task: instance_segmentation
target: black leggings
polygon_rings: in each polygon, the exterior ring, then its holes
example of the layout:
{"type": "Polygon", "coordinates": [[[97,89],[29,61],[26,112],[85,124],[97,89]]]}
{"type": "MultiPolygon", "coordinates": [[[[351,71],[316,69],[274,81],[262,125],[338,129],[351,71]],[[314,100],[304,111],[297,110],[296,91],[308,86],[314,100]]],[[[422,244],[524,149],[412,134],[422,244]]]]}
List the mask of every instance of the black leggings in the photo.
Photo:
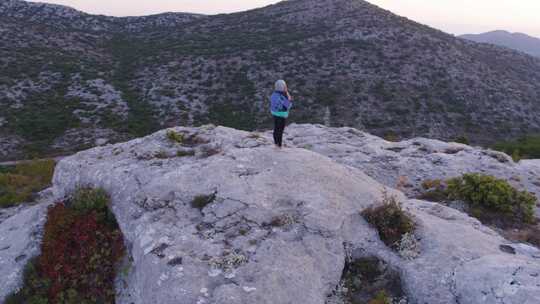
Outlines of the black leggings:
{"type": "Polygon", "coordinates": [[[274,130],[273,135],[275,144],[280,147],[282,146],[282,140],[283,134],[286,124],[286,119],[281,117],[273,116],[274,118],[274,130]]]}

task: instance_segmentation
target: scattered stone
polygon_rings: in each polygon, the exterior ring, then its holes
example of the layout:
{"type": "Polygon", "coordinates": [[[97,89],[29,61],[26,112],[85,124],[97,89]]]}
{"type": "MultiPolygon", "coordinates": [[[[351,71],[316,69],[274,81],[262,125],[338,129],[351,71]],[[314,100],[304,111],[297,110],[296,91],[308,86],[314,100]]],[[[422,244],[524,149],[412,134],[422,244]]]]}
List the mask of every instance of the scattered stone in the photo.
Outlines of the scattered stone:
{"type": "Polygon", "coordinates": [[[512,246],[508,245],[500,245],[499,247],[501,251],[507,253],[515,255],[516,253],[516,251],[512,246]]]}

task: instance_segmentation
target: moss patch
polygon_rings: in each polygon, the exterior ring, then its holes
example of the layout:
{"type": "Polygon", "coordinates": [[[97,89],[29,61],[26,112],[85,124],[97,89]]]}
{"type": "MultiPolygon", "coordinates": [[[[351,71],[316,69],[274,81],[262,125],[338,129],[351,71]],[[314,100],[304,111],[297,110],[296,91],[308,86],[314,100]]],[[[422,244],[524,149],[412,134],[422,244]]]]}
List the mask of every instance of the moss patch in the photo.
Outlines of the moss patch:
{"type": "Polygon", "coordinates": [[[194,198],[191,202],[191,206],[200,210],[204,209],[206,206],[213,202],[216,198],[216,193],[212,193],[214,194],[206,195],[199,195],[195,197],[194,198]]]}
{"type": "Polygon", "coordinates": [[[176,154],[177,157],[186,157],[195,156],[195,150],[178,150],[176,154]]]}
{"type": "Polygon", "coordinates": [[[83,189],[76,192],[69,201],[59,203],[52,207],[48,211],[41,248],[41,255],[27,265],[22,289],[8,298],[5,304],[26,303],[38,304],[75,303],[115,303],[114,281],[116,274],[116,266],[121,260],[125,251],[122,234],[114,217],[108,207],[109,200],[105,192],[101,190],[83,189]]]}
{"type": "Polygon", "coordinates": [[[406,297],[403,291],[399,272],[395,270],[385,262],[374,256],[362,257],[346,261],[341,280],[341,282],[336,291],[336,295],[345,303],[354,304],[382,304],[397,303],[403,300],[406,302],[406,297]]]}

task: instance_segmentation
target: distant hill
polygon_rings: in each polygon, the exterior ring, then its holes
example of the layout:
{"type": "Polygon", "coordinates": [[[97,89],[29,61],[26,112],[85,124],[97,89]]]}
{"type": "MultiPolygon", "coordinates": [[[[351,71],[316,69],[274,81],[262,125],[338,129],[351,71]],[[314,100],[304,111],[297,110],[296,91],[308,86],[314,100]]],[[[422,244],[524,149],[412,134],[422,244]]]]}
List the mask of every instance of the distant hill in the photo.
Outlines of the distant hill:
{"type": "Polygon", "coordinates": [[[424,136],[441,139],[454,139],[464,134],[474,143],[490,143],[540,131],[540,59],[505,48],[468,41],[401,17],[362,0],[292,0],[245,12],[209,16],[173,13],[142,17],[120,18],[92,15],[62,6],[13,0],[0,0],[0,159],[10,159],[47,154],[63,154],[93,146],[146,135],[160,128],[175,125],[195,126],[211,123],[242,129],[268,128],[272,123],[268,113],[268,98],[276,79],[285,78],[289,83],[296,101],[290,122],[317,123],[360,128],[381,136],[396,137],[424,136]]]}
{"type": "Polygon", "coordinates": [[[482,43],[490,43],[495,45],[502,46],[517,50],[535,56],[540,57],[540,38],[533,37],[522,33],[511,33],[507,31],[497,30],[499,31],[495,31],[479,34],[470,34],[459,36],[462,38],[482,43]]]}

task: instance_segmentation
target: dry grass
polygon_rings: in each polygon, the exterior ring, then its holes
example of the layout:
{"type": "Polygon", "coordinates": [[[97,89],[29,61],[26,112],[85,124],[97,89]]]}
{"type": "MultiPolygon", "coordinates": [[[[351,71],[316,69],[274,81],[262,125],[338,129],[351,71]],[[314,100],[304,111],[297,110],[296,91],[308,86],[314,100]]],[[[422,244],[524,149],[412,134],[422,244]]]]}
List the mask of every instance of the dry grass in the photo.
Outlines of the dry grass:
{"type": "Polygon", "coordinates": [[[54,160],[38,160],[26,163],[22,163],[9,170],[5,170],[6,172],[0,174],[0,208],[4,208],[14,206],[23,202],[31,201],[34,195],[38,192],[50,186],[56,164],[54,160]]]}

